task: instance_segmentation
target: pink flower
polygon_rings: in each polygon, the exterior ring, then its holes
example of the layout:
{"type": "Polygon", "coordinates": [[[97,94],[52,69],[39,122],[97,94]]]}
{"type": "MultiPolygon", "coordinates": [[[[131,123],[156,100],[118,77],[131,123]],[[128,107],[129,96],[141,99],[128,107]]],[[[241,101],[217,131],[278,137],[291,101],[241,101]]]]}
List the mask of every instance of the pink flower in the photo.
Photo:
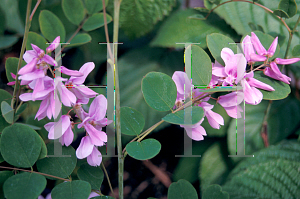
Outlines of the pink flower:
{"type": "MultiPolygon", "coordinates": [[[[15,85],[15,81],[13,81],[6,84],[10,86],[15,85]]],[[[14,79],[16,79],[16,75],[12,73],[11,72],[11,77],[14,79]]]]}
{"type": "Polygon", "coordinates": [[[44,124],[45,129],[49,132],[48,137],[50,139],[56,139],[60,138],[60,142],[65,145],[68,146],[72,143],[74,136],[74,135],[71,128],[70,116],[66,115],[62,115],[59,121],[57,122],[50,122],[45,125],[44,124]],[[62,134],[56,132],[60,132],[60,128],[62,133],[62,134]]]}
{"type": "Polygon", "coordinates": [[[192,139],[196,141],[199,141],[204,139],[204,137],[202,137],[207,135],[205,130],[201,125],[201,124],[204,120],[204,118],[202,118],[199,122],[193,125],[181,125],[179,126],[185,128],[186,131],[188,136],[192,139]]]}
{"type": "Polygon", "coordinates": [[[77,103],[83,104],[87,104],[89,100],[89,98],[92,98],[96,96],[98,94],[89,88],[83,85],[84,82],[89,73],[95,68],[95,66],[93,62],[88,62],[81,67],[79,71],[79,72],[84,75],[77,77],[73,75],[72,75],[70,79],[65,83],[65,87],[67,87],[77,98],[77,103]]]}
{"type": "Polygon", "coordinates": [[[232,92],[228,94],[221,96],[218,98],[218,102],[226,111],[229,116],[233,118],[241,118],[241,112],[243,112],[242,108],[239,105],[243,100],[244,95],[243,92],[239,91],[235,92],[232,92]]]}
{"type": "Polygon", "coordinates": [[[53,41],[46,49],[46,53],[49,53],[56,49],[60,43],[60,36],[57,36],[53,41]]]}
{"type": "Polygon", "coordinates": [[[205,116],[207,119],[212,128],[219,129],[220,129],[220,125],[224,125],[224,120],[222,116],[217,113],[216,113],[211,110],[213,107],[214,106],[206,102],[201,102],[198,106],[202,107],[204,109],[205,115],[205,116]]]}
{"type": "Polygon", "coordinates": [[[76,155],[78,159],[82,159],[87,157],[92,153],[94,145],[92,143],[90,136],[86,136],[82,138],[79,146],[76,151],[76,155]]]}
{"type": "Polygon", "coordinates": [[[85,118],[78,126],[78,128],[84,127],[91,138],[93,144],[97,146],[103,146],[106,141],[107,143],[107,137],[106,133],[102,131],[102,129],[103,125],[107,125],[113,121],[109,121],[105,118],[107,107],[107,100],[104,95],[98,95],[93,101],[90,106],[88,115],[85,118]]]}
{"type": "Polygon", "coordinates": [[[244,53],[246,59],[249,64],[253,64],[257,61],[265,61],[267,58],[265,56],[261,55],[257,55],[255,52],[251,39],[251,37],[247,35],[242,42],[242,46],[244,53]]]}
{"type": "Polygon", "coordinates": [[[102,161],[102,156],[100,152],[97,148],[97,147],[94,146],[91,154],[87,157],[87,161],[89,165],[94,166],[100,166],[100,165],[102,161]]]}
{"type": "Polygon", "coordinates": [[[174,81],[177,88],[177,98],[175,104],[178,106],[180,106],[186,98],[190,98],[191,96],[191,87],[193,87],[192,83],[191,85],[191,80],[190,80],[185,72],[179,71],[175,71],[172,77],[173,81],[174,81]]]}
{"type": "Polygon", "coordinates": [[[264,72],[265,75],[283,82],[287,84],[290,84],[291,78],[281,73],[276,63],[275,62],[271,62],[270,65],[270,67],[266,67],[263,72],[264,72]]]}
{"type": "Polygon", "coordinates": [[[254,32],[251,32],[251,41],[255,49],[259,56],[260,55],[270,57],[272,57],[274,54],[275,53],[278,42],[278,37],[275,38],[269,48],[268,51],[267,51],[261,43],[259,39],[254,32]]]}

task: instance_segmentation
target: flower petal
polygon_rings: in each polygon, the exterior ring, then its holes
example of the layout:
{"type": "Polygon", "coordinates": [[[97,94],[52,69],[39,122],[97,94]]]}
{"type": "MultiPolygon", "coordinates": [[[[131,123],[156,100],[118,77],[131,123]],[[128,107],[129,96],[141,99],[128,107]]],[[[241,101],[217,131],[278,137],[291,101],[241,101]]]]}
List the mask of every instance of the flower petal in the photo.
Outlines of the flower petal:
{"type": "Polygon", "coordinates": [[[71,70],[63,66],[62,66],[58,69],[59,71],[60,69],[61,73],[71,76],[78,77],[83,76],[83,73],[75,70],[71,70]]]}
{"type": "Polygon", "coordinates": [[[245,57],[248,62],[252,60],[250,57],[251,54],[255,54],[255,53],[252,42],[251,43],[251,38],[248,34],[243,40],[242,42],[242,46],[245,56],[245,57]]]}
{"type": "Polygon", "coordinates": [[[60,43],[60,36],[57,36],[50,45],[46,48],[46,52],[49,53],[56,49],[60,43]]]}
{"type": "Polygon", "coordinates": [[[274,54],[276,50],[278,42],[278,37],[276,37],[270,46],[267,52],[267,55],[270,57],[272,57],[274,54]]]}
{"type": "Polygon", "coordinates": [[[87,161],[89,165],[94,166],[100,166],[100,165],[102,161],[102,156],[98,149],[95,147],[93,147],[93,150],[91,154],[87,157],[87,161]]]}
{"type": "Polygon", "coordinates": [[[278,65],[279,64],[286,65],[295,63],[299,61],[300,61],[300,58],[294,58],[286,59],[276,58],[275,61],[278,65]]]}
{"type": "Polygon", "coordinates": [[[103,146],[105,141],[106,143],[107,141],[107,136],[105,132],[97,130],[95,127],[88,123],[85,123],[84,126],[86,130],[90,136],[93,144],[97,146],[103,146]]]}
{"type": "Polygon", "coordinates": [[[259,39],[254,32],[251,32],[251,41],[256,51],[259,55],[266,55],[267,53],[266,49],[264,48],[259,39]]]}
{"type": "Polygon", "coordinates": [[[19,75],[24,75],[33,71],[38,61],[38,59],[34,58],[36,59],[32,59],[32,61],[20,69],[18,72],[19,75]]]}
{"type": "Polygon", "coordinates": [[[258,88],[269,91],[275,91],[275,89],[269,85],[264,83],[260,81],[255,79],[256,78],[248,78],[248,80],[247,80],[250,86],[258,88]]]}
{"type": "Polygon", "coordinates": [[[220,125],[224,125],[224,120],[222,116],[221,115],[210,110],[208,110],[207,112],[206,110],[205,116],[207,117],[208,121],[212,128],[219,129],[220,127],[220,125]]]}
{"type": "Polygon", "coordinates": [[[228,115],[233,118],[238,119],[236,118],[241,118],[241,112],[243,112],[242,108],[238,105],[237,106],[225,107],[224,108],[228,115]]]}
{"type": "Polygon", "coordinates": [[[33,59],[38,58],[38,57],[37,53],[33,50],[28,50],[24,53],[23,58],[24,59],[26,63],[30,63],[33,59]]]}
{"type": "Polygon", "coordinates": [[[230,107],[235,106],[239,104],[243,101],[244,95],[242,92],[238,91],[236,92],[232,92],[230,93],[219,97],[218,103],[222,106],[225,107],[230,107]]]}
{"type": "Polygon", "coordinates": [[[95,98],[91,104],[89,109],[89,113],[90,117],[94,118],[96,121],[104,118],[106,114],[107,106],[107,100],[104,95],[101,94],[95,98]]]}
{"type": "Polygon", "coordinates": [[[185,129],[187,133],[187,134],[190,138],[194,140],[199,141],[204,139],[203,135],[206,135],[206,133],[205,129],[201,126],[199,125],[198,127],[194,128],[189,128],[185,127],[185,129]]]}
{"type": "Polygon", "coordinates": [[[83,76],[77,77],[73,77],[73,76],[68,80],[74,84],[78,84],[79,85],[83,84],[86,78],[91,71],[95,68],[95,64],[92,62],[87,62],[89,63],[85,63],[80,69],[79,72],[83,73],[83,76]]]}
{"type": "Polygon", "coordinates": [[[82,159],[87,157],[92,153],[94,145],[92,144],[91,139],[89,136],[86,136],[82,138],[79,146],[76,151],[76,155],[78,159],[82,159]]]}
{"type": "Polygon", "coordinates": [[[254,54],[255,53],[251,54],[250,53],[250,57],[251,61],[258,62],[262,62],[266,60],[268,58],[262,55],[254,54]]]}

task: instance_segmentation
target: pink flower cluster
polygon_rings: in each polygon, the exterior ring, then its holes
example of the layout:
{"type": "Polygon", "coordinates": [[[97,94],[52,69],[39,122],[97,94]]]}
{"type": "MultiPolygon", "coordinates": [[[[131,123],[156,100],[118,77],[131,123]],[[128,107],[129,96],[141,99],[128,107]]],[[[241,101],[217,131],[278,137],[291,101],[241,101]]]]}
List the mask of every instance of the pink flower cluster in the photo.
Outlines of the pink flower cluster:
{"type": "MultiPolygon", "coordinates": [[[[274,91],[274,88],[254,78],[254,71],[252,70],[252,66],[257,62],[265,62],[261,67],[265,67],[263,71],[265,75],[288,84],[291,79],[287,76],[281,73],[276,64],[291,64],[299,61],[300,58],[296,58],[286,59],[276,58],[272,61],[268,61],[274,54],[276,50],[278,40],[277,36],[274,40],[268,50],[265,49],[256,35],[252,31],[251,37],[247,35],[242,42],[244,54],[235,54],[230,48],[223,48],[221,52],[221,56],[226,66],[222,66],[219,62],[212,63],[212,77],[208,87],[225,86],[235,86],[240,85],[242,86],[242,90],[235,91],[225,95],[218,97],[217,101],[226,111],[229,116],[233,118],[240,118],[243,111],[239,104],[245,101],[246,104],[257,105],[263,100],[263,94],[257,89],[262,89],[268,91],[274,91]],[[251,67],[251,71],[246,72],[247,63],[251,67]]],[[[177,98],[175,103],[175,107],[179,107],[183,105],[185,99],[190,97],[195,98],[202,97],[202,99],[193,104],[203,108],[204,114],[212,128],[219,129],[220,125],[224,125],[224,121],[221,115],[212,111],[213,106],[207,102],[211,97],[193,86],[186,73],[177,70],[172,76],[177,88],[177,98]]],[[[206,133],[205,129],[200,125],[204,121],[203,117],[197,124],[191,125],[179,125],[185,128],[189,137],[194,140],[203,140],[206,133]]]]}
{"type": "MultiPolygon", "coordinates": [[[[61,111],[61,102],[64,106],[71,107],[80,121],[77,128],[84,128],[87,132],[86,136],[82,138],[80,145],[75,153],[79,159],[87,158],[87,162],[92,166],[99,166],[102,160],[101,154],[98,150],[97,146],[103,146],[107,140],[107,134],[101,129],[112,122],[105,118],[107,107],[107,99],[102,95],[97,95],[97,93],[85,86],[83,84],[87,76],[95,67],[94,62],[89,62],[83,65],[79,71],[70,70],[63,66],[57,69],[62,73],[71,77],[69,79],[55,76],[51,69],[51,65],[53,66],[57,65],[55,60],[43,50],[35,45],[31,44],[33,50],[27,50],[24,55],[24,59],[27,64],[19,70],[18,74],[21,81],[20,85],[27,85],[33,92],[21,94],[19,98],[23,101],[30,101],[41,100],[41,105],[35,117],[40,120],[46,117],[56,119],[61,111]],[[82,108],[80,104],[87,104],[90,98],[94,98],[87,114],[82,108]],[[53,77],[47,76],[48,69],[51,70],[53,77]]],[[[68,146],[73,142],[74,136],[72,129],[75,125],[71,116],[69,114],[60,116],[57,122],[49,122],[44,127],[49,132],[48,139],[59,139],[62,145],[68,146]],[[57,128],[61,129],[61,133],[57,132],[57,128]]],[[[50,54],[60,43],[60,37],[57,37],[53,42],[45,51],[50,54]]],[[[14,82],[10,82],[9,85],[14,85],[14,82]]],[[[11,77],[16,78],[13,73],[11,77]]]]}

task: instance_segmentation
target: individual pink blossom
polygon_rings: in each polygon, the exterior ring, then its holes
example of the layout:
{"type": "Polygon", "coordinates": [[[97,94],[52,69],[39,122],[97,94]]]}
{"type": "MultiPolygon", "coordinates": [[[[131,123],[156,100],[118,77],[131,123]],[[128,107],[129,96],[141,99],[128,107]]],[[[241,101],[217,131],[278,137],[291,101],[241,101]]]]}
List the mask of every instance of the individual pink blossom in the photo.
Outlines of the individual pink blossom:
{"type": "Polygon", "coordinates": [[[225,110],[230,117],[235,118],[241,118],[241,112],[243,112],[242,108],[238,105],[243,101],[244,96],[243,92],[239,91],[235,92],[232,92],[228,94],[221,96],[218,98],[218,102],[225,110]]]}
{"type": "MultiPolygon", "coordinates": [[[[175,104],[178,106],[182,105],[184,100],[191,97],[192,94],[191,89],[193,87],[194,87],[191,83],[191,81],[188,77],[186,73],[181,71],[175,71],[172,77],[173,81],[174,81],[177,88],[177,98],[175,104]]],[[[194,91],[194,88],[193,89],[194,91]]]]}
{"type": "Polygon", "coordinates": [[[192,139],[196,141],[199,141],[204,139],[204,137],[202,137],[207,135],[205,130],[201,125],[201,124],[204,120],[204,118],[202,118],[199,122],[193,125],[181,125],[179,126],[185,128],[186,131],[188,136],[192,139]]]}
{"type": "Polygon", "coordinates": [[[206,102],[202,102],[197,106],[199,106],[203,108],[205,113],[205,117],[206,117],[211,127],[216,129],[220,129],[220,125],[224,125],[224,121],[223,117],[219,114],[214,112],[211,110],[214,106],[206,102]]]}
{"type": "Polygon", "coordinates": [[[94,146],[91,154],[87,157],[87,161],[89,165],[94,166],[100,166],[100,165],[102,161],[102,156],[100,152],[97,148],[97,147],[94,146]]]}
{"type": "Polygon", "coordinates": [[[269,58],[273,56],[276,50],[276,49],[278,42],[278,37],[275,38],[269,48],[268,51],[267,51],[261,43],[259,39],[255,33],[253,32],[251,32],[251,41],[258,55],[267,56],[269,58]]]}
{"type": "Polygon", "coordinates": [[[57,36],[53,41],[46,49],[46,53],[49,53],[56,49],[60,43],[60,36],[57,36]]]}
{"type": "Polygon", "coordinates": [[[87,157],[91,154],[93,150],[94,144],[93,144],[90,136],[86,136],[82,138],[79,146],[76,151],[76,155],[78,159],[82,159],[87,157]]]}
{"type": "Polygon", "coordinates": [[[64,145],[68,146],[72,143],[74,136],[71,126],[70,116],[68,115],[62,115],[58,122],[50,122],[45,125],[44,124],[45,129],[49,132],[48,137],[50,139],[56,139],[60,138],[60,142],[64,145]],[[61,129],[62,134],[57,133],[57,130],[55,129],[61,129]]]}
{"type": "Polygon", "coordinates": [[[95,64],[92,62],[87,62],[89,63],[86,63],[80,68],[79,72],[84,75],[77,77],[79,76],[74,76],[72,75],[70,79],[65,83],[65,87],[69,89],[77,98],[77,103],[83,104],[87,104],[89,100],[89,98],[92,98],[96,96],[98,94],[89,88],[83,85],[84,82],[89,73],[95,68],[95,64]]]}
{"type": "MultiPolygon", "coordinates": [[[[10,86],[15,85],[15,81],[11,81],[13,82],[9,82],[6,84],[10,86]]],[[[16,75],[12,73],[10,73],[12,78],[15,79],[16,79],[16,75]]]]}
{"type": "Polygon", "coordinates": [[[107,107],[107,100],[104,95],[98,95],[93,101],[90,106],[88,115],[86,116],[82,122],[78,125],[78,129],[84,127],[91,138],[93,145],[99,146],[103,146],[106,141],[107,143],[107,137],[106,133],[102,131],[102,125],[107,125],[113,121],[109,121],[105,118],[107,107]]]}
{"type": "Polygon", "coordinates": [[[246,59],[249,64],[253,64],[258,61],[265,61],[267,58],[265,56],[256,54],[252,43],[251,38],[248,34],[243,40],[242,42],[242,46],[244,53],[246,59]]]}

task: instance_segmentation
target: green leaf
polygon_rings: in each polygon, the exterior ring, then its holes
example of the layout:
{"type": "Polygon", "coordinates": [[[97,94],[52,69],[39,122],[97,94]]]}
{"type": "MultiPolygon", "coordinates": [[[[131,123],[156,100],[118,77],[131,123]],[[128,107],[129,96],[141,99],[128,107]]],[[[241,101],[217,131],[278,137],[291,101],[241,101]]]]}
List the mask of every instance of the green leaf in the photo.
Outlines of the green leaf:
{"type": "Polygon", "coordinates": [[[14,123],[21,124],[25,125],[33,129],[34,130],[41,130],[41,127],[38,127],[33,125],[27,124],[16,122],[14,123]]]}
{"type": "Polygon", "coordinates": [[[9,177],[13,176],[13,172],[11,171],[0,171],[0,199],[4,199],[3,185],[4,183],[9,177]]]}
{"type": "MultiPolygon", "coordinates": [[[[192,45],[192,46],[187,48],[186,51],[192,50],[191,51],[191,57],[192,61],[191,62],[191,66],[193,85],[198,86],[208,85],[210,82],[212,75],[212,65],[210,57],[207,54],[203,49],[198,46],[192,45]]],[[[185,61],[186,60],[191,58],[185,57],[185,61]]]]}
{"type": "Polygon", "coordinates": [[[278,145],[266,148],[254,154],[254,158],[248,158],[243,161],[237,166],[232,171],[223,187],[223,190],[228,192],[231,199],[244,198],[297,198],[300,194],[299,186],[300,182],[300,175],[299,171],[300,163],[300,147],[299,142],[293,141],[284,141],[278,145]]]}
{"type": "Polygon", "coordinates": [[[3,101],[2,103],[1,101],[1,109],[2,115],[6,121],[7,122],[11,124],[13,121],[14,115],[14,111],[11,107],[7,102],[3,101]]]}
{"type": "Polygon", "coordinates": [[[242,90],[242,86],[230,87],[227,86],[227,87],[218,86],[218,87],[206,89],[202,89],[201,87],[198,87],[200,91],[204,93],[213,92],[222,92],[233,91],[242,90]]]}
{"type": "Polygon", "coordinates": [[[39,174],[33,173],[23,172],[25,173],[18,174],[11,177],[6,180],[3,186],[4,194],[7,199],[31,199],[36,198],[42,193],[46,186],[46,181],[45,177],[39,174]]]}
{"type": "Polygon", "coordinates": [[[175,182],[171,184],[168,190],[168,199],[198,199],[198,197],[197,193],[195,189],[188,181],[184,180],[180,180],[177,182],[175,182]]]}
{"type": "Polygon", "coordinates": [[[202,157],[200,161],[199,176],[199,177],[201,181],[201,190],[203,191],[208,188],[210,184],[217,183],[221,183],[222,178],[220,177],[224,176],[229,168],[228,168],[224,159],[223,160],[221,145],[220,147],[220,143],[215,143],[207,149],[207,150],[202,157]]]}
{"type": "Polygon", "coordinates": [[[221,3],[219,2],[222,0],[209,0],[210,2],[217,5],[221,3]]]}
{"type": "Polygon", "coordinates": [[[176,44],[179,43],[201,43],[198,45],[202,48],[207,48],[206,39],[206,35],[213,33],[219,32],[225,34],[230,28],[225,24],[223,20],[219,18],[214,15],[209,16],[207,20],[197,20],[189,18],[189,17],[200,13],[193,9],[187,9],[185,10],[179,10],[175,12],[169,17],[167,18],[161,26],[155,38],[151,41],[150,45],[158,47],[179,48],[184,48],[184,44],[176,44]],[[215,25],[218,24],[218,26],[215,25]]]}
{"type": "MultiPolygon", "coordinates": [[[[5,21],[6,27],[8,30],[22,34],[24,34],[24,25],[20,17],[18,5],[18,0],[4,0],[0,1],[0,7],[3,11],[5,15],[5,21]]],[[[3,23],[2,21],[1,23],[3,23]]]]}
{"type": "Polygon", "coordinates": [[[62,8],[65,15],[70,22],[76,25],[79,25],[84,18],[85,15],[84,10],[84,6],[82,1],[80,0],[62,0],[62,8]]]}
{"type": "MultiPolygon", "coordinates": [[[[18,64],[19,59],[15,57],[10,57],[6,59],[5,65],[6,75],[9,82],[15,81],[16,80],[12,78],[11,74],[12,72],[15,76],[17,74],[17,70],[18,64]]],[[[26,62],[24,61],[22,61],[21,67],[25,66],[26,64],[26,62]]]]}
{"type": "Polygon", "coordinates": [[[44,139],[42,140],[48,140],[48,132],[44,127],[45,124],[51,121],[48,121],[50,120],[44,119],[39,121],[34,119],[35,117],[35,115],[30,115],[32,116],[27,117],[26,122],[27,125],[31,125],[29,126],[34,129],[33,126],[40,127],[41,127],[41,128],[37,130],[38,134],[44,139]]]}
{"type": "Polygon", "coordinates": [[[0,50],[3,49],[10,47],[15,44],[18,40],[19,38],[15,36],[0,36],[0,50]]]}
{"type": "MultiPolygon", "coordinates": [[[[102,1],[96,0],[85,0],[85,6],[87,10],[88,14],[93,14],[102,10],[103,8],[103,6],[102,1]]],[[[105,0],[105,5],[107,5],[108,1],[109,0],[105,0]]]]}
{"type": "Polygon", "coordinates": [[[192,19],[205,20],[206,20],[205,16],[201,14],[194,14],[196,15],[192,15],[188,18],[192,19]]]}
{"type": "Polygon", "coordinates": [[[89,183],[81,180],[77,180],[69,182],[64,182],[54,187],[54,188],[51,193],[51,197],[54,199],[85,199],[89,197],[91,191],[91,187],[89,183]]]}
{"type": "MultiPolygon", "coordinates": [[[[265,48],[265,49],[269,49],[270,46],[274,40],[274,36],[273,38],[271,35],[263,33],[264,32],[258,31],[254,31],[254,32],[257,36],[262,44],[265,48]]],[[[280,47],[278,43],[276,49],[276,50],[274,54],[270,59],[272,59],[276,58],[280,51],[280,47]]],[[[250,31],[247,35],[251,36],[251,35],[250,31]]],[[[241,41],[242,43],[242,41],[246,35],[245,34],[241,41]]]]}
{"type": "MultiPolygon", "coordinates": [[[[74,148],[71,146],[68,147],[62,146],[62,155],[68,155],[68,157],[48,157],[38,160],[36,164],[37,166],[38,171],[44,173],[52,175],[59,177],[64,178],[68,177],[72,172],[75,169],[77,160],[74,148]]],[[[50,155],[54,155],[54,145],[53,143],[49,143],[48,145],[47,143],[48,156],[50,155]]],[[[61,156],[61,154],[57,154],[57,156],[61,156]]],[[[47,178],[52,179],[54,178],[47,177],[47,178]]]]}
{"type": "Polygon", "coordinates": [[[203,1],[204,3],[205,8],[209,9],[210,11],[215,5],[209,0],[205,0],[203,1]]]}
{"type": "Polygon", "coordinates": [[[171,113],[167,115],[163,118],[161,119],[163,120],[170,123],[175,124],[187,125],[191,125],[195,124],[201,120],[204,116],[204,109],[198,106],[194,106],[192,107],[187,107],[186,109],[182,110],[179,111],[175,113],[171,113]],[[191,113],[191,115],[187,115],[187,113],[191,113]],[[187,122],[189,123],[186,123],[187,122]]]}
{"type": "MultiPolygon", "coordinates": [[[[169,14],[173,7],[175,6],[176,2],[175,0],[156,0],[152,1],[136,0],[126,0],[128,1],[123,1],[120,7],[120,28],[124,30],[125,34],[131,37],[139,37],[144,35],[149,32],[153,29],[155,24],[169,14]]],[[[109,12],[112,13],[114,12],[109,12]]]]}
{"type": "Polygon", "coordinates": [[[121,119],[120,118],[121,126],[121,132],[126,135],[139,135],[143,129],[145,124],[145,120],[142,114],[136,110],[132,108],[128,107],[121,107],[120,111],[121,119]]]}
{"type": "Polygon", "coordinates": [[[172,78],[167,75],[163,73],[157,72],[150,72],[143,78],[142,83],[142,90],[145,100],[150,107],[158,111],[168,111],[173,109],[171,108],[175,105],[175,101],[177,97],[177,91],[176,86],[172,78]]]}
{"type": "Polygon", "coordinates": [[[47,157],[47,151],[48,153],[47,148],[47,147],[44,141],[40,135],[39,135],[41,143],[41,149],[38,159],[42,159],[46,157],[47,157]]]}
{"type": "Polygon", "coordinates": [[[44,37],[41,36],[41,35],[34,32],[30,32],[29,31],[27,40],[26,45],[26,50],[29,51],[27,50],[32,50],[32,48],[31,44],[33,44],[37,46],[41,49],[45,51],[48,46],[47,42],[44,37]]]}
{"type": "Polygon", "coordinates": [[[130,156],[138,160],[145,160],[150,159],[154,157],[158,154],[161,149],[161,145],[157,140],[153,139],[147,139],[140,142],[136,142],[136,141],[130,143],[126,145],[126,150],[130,156]]]}
{"type": "Polygon", "coordinates": [[[92,199],[115,199],[113,197],[109,196],[97,196],[95,197],[90,198],[92,199]]]}
{"type": "Polygon", "coordinates": [[[99,167],[97,167],[91,166],[87,163],[81,165],[77,172],[79,179],[87,182],[90,184],[92,189],[99,190],[104,178],[104,175],[102,169],[99,167]]]}
{"type": "Polygon", "coordinates": [[[210,10],[206,8],[202,7],[194,7],[195,10],[199,10],[201,12],[205,13],[209,13],[210,10]]]}
{"type": "Polygon", "coordinates": [[[202,196],[202,199],[229,199],[229,194],[226,192],[222,191],[222,187],[220,185],[214,184],[215,185],[211,185],[207,187],[207,188],[204,192],[202,196]]]}
{"type": "Polygon", "coordinates": [[[92,38],[91,37],[88,33],[80,33],[76,35],[66,47],[71,47],[80,46],[82,45],[90,42],[92,38]]]}
{"type": "Polygon", "coordinates": [[[256,25],[254,23],[250,22],[248,24],[252,31],[253,31],[257,30],[256,25]]]}
{"type": "Polygon", "coordinates": [[[295,1],[296,0],[281,0],[278,6],[278,10],[279,9],[285,12],[289,17],[293,17],[297,12],[297,5],[295,1]]]}
{"type": "Polygon", "coordinates": [[[283,10],[279,9],[275,9],[277,10],[274,10],[273,14],[274,14],[282,18],[290,18],[288,14],[283,10]]]}
{"type": "MultiPolygon", "coordinates": [[[[10,103],[12,98],[12,95],[8,92],[2,89],[0,89],[0,103],[2,103],[4,101],[8,103],[10,103]]],[[[8,124],[2,115],[1,108],[0,111],[0,132],[2,132],[2,131],[5,127],[9,126],[9,122],[8,124]]]]}
{"type": "MultiPolygon", "coordinates": [[[[236,155],[236,152],[245,151],[245,155],[253,155],[254,152],[264,148],[264,144],[260,133],[266,109],[268,105],[268,101],[263,101],[257,105],[252,105],[246,104],[245,109],[245,120],[241,119],[235,120],[236,119],[231,120],[228,130],[227,142],[228,144],[228,150],[230,155],[236,155]],[[245,149],[240,143],[245,143],[245,149]],[[244,126],[245,127],[245,135],[244,133],[244,126]]],[[[232,160],[237,161],[242,158],[237,157],[233,157],[232,160]]]]}
{"type": "Polygon", "coordinates": [[[209,35],[206,36],[207,46],[212,55],[221,65],[225,66],[223,59],[221,57],[221,53],[222,49],[226,47],[231,49],[235,54],[236,52],[237,47],[232,39],[224,35],[217,33],[213,33],[209,35]]]}
{"type": "MultiPolygon", "coordinates": [[[[29,105],[25,103],[26,104],[22,104],[18,110],[16,111],[16,115],[20,115],[27,107],[29,105]]],[[[38,129],[33,129],[36,130],[38,129]]]]}
{"type": "Polygon", "coordinates": [[[299,101],[295,98],[291,96],[283,100],[273,101],[267,122],[268,126],[267,125],[268,136],[268,140],[270,144],[276,144],[280,141],[292,134],[300,121],[300,105],[299,101]]]}
{"type": "Polygon", "coordinates": [[[300,44],[297,45],[293,48],[292,53],[293,57],[299,57],[300,55],[300,44]]]}
{"type": "Polygon", "coordinates": [[[0,145],[1,147],[1,153],[5,161],[14,166],[19,167],[27,168],[33,166],[37,160],[39,156],[41,149],[41,144],[40,139],[38,135],[34,130],[27,126],[22,124],[13,124],[13,125],[5,128],[2,133],[0,145]]]}
{"type": "Polygon", "coordinates": [[[66,34],[64,26],[60,20],[56,15],[51,12],[47,10],[44,10],[40,12],[39,19],[39,23],[41,31],[45,38],[51,42],[58,36],[60,36],[60,42],[64,42],[65,40],[65,36],[66,34]]]}
{"type": "Polygon", "coordinates": [[[263,96],[263,99],[270,100],[278,100],[283,99],[287,97],[291,91],[291,90],[289,85],[285,83],[271,78],[265,75],[264,75],[262,71],[258,71],[254,73],[254,78],[273,87],[276,90],[274,91],[267,91],[260,89],[258,89],[262,92],[263,96]]]}
{"type": "MultiPolygon", "coordinates": [[[[83,26],[82,25],[83,30],[87,31],[91,31],[101,27],[104,26],[104,14],[102,13],[96,13],[94,14],[87,19],[83,26]]],[[[107,17],[106,19],[107,23],[110,23],[112,21],[112,17],[111,16],[107,14],[106,17],[107,17]]]]}

